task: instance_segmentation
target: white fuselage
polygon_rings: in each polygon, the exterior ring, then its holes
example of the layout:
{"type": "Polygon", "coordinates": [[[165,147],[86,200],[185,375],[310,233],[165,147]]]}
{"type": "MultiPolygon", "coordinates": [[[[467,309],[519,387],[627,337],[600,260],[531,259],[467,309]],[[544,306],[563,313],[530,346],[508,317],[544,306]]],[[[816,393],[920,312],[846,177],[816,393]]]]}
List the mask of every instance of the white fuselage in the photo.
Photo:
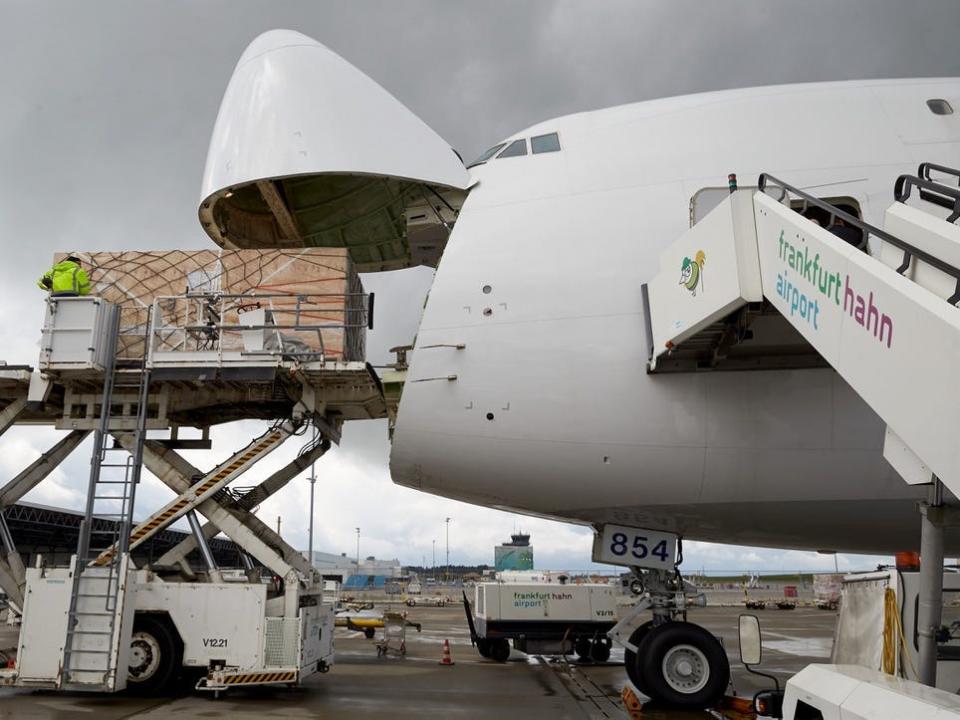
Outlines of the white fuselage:
{"type": "MultiPolygon", "coordinates": [[[[640,286],[658,270],[658,254],[688,228],[690,198],[702,187],[725,185],[728,172],[737,173],[741,186],[754,185],[760,172],[769,172],[822,198],[853,197],[867,221],[879,226],[897,175],[914,171],[921,160],[960,166],[960,115],[933,115],[925,100],[944,97],[960,105],[960,79],[828,83],[728,91],[641,103],[544,122],[514,137],[559,133],[561,151],[493,160],[472,169],[474,182],[445,250],[422,319],[394,433],[391,467],[395,482],[456,499],[584,523],[616,522],[677,532],[690,539],[813,549],[888,552],[917,546],[920,526],[914,503],[924,491],[907,485],[882,458],[883,423],[831,369],[649,375],[640,286]]],[[[910,392],[908,379],[890,378],[892,392],[910,392]]]]}

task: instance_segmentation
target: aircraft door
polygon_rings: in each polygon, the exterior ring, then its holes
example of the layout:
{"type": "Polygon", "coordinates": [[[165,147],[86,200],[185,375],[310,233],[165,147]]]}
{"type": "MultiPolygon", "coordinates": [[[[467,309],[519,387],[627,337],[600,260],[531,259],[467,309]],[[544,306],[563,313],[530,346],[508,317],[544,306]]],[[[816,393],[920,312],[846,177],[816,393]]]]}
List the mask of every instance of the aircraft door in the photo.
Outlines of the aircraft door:
{"type": "Polygon", "coordinates": [[[239,60],[223,99],[211,139],[203,181],[199,218],[204,229],[218,245],[229,248],[347,247],[359,272],[390,270],[419,265],[436,266],[470,180],[459,155],[424,122],[365,74],[319,43],[296,32],[275,29],[256,38],[239,60]]]}

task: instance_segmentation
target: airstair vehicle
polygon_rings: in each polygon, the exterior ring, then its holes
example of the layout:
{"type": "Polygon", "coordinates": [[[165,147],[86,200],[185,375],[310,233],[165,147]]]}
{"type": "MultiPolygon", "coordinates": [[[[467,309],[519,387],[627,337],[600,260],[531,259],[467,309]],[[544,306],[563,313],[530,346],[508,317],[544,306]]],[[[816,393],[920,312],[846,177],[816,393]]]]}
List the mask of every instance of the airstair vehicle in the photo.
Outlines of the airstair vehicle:
{"type": "Polygon", "coordinates": [[[660,255],[660,272],[644,287],[646,328],[650,346],[649,373],[765,369],[830,364],[887,423],[884,456],[910,484],[930,483],[933,475],[955,494],[960,495],[960,449],[955,441],[960,422],[960,406],[950,388],[960,345],[960,229],[953,223],[960,214],[960,189],[930,180],[930,173],[948,170],[924,163],[918,176],[903,176],[896,182],[897,201],[886,210],[884,231],[870,226],[848,213],[772,177],[761,175],[758,190],[736,190],[660,255]],[[945,220],[925,209],[905,204],[914,187],[927,208],[951,208],[945,220]],[[830,232],[838,223],[857,231],[859,248],[830,232]],[[826,228],[802,214],[816,208],[831,218],[826,228]],[[894,391],[909,378],[910,392],[894,391]]]}
{"type": "MultiPolygon", "coordinates": [[[[831,366],[886,423],[883,456],[908,484],[928,486],[928,501],[921,504],[921,569],[917,586],[917,679],[930,686],[936,683],[937,637],[941,627],[943,528],[959,520],[943,499],[944,488],[960,497],[960,448],[955,441],[960,427],[960,408],[953,378],[960,348],[960,247],[958,170],[924,162],[915,175],[901,175],[895,183],[895,202],[885,211],[884,230],[865,223],[849,208],[820,199],[767,174],[761,175],[756,188],[738,190],[732,175],[729,195],[660,254],[660,270],[643,288],[648,373],[743,371],[831,366]]],[[[639,652],[633,639],[641,635],[639,604],[609,633],[632,653],[639,652]]],[[[654,614],[675,616],[678,611],[654,607],[654,614]]]]}

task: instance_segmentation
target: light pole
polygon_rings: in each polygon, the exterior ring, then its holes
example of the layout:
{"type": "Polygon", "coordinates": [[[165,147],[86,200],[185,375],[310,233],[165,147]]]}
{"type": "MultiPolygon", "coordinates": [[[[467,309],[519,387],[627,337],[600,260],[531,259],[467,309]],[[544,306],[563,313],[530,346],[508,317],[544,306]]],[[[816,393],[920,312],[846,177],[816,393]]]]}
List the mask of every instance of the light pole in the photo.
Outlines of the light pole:
{"type": "Polygon", "coordinates": [[[435,553],[435,547],[436,541],[434,538],[432,541],[432,562],[431,569],[435,575],[436,560],[435,553]]]}
{"type": "Polygon", "coordinates": [[[449,585],[450,577],[450,571],[449,548],[449,523],[451,519],[450,517],[446,517],[445,521],[446,525],[446,581],[449,585]]]}
{"type": "Polygon", "coordinates": [[[357,542],[356,557],[356,563],[357,573],[359,576],[360,565],[359,567],[360,555],[360,527],[356,527],[357,542]]]}

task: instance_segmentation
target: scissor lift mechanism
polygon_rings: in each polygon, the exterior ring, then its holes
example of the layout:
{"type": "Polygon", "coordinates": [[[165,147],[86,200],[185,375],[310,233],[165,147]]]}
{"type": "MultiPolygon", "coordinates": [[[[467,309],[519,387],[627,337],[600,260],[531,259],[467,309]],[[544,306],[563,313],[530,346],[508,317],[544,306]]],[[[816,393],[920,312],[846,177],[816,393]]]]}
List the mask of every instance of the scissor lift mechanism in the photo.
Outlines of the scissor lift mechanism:
{"type": "MultiPolygon", "coordinates": [[[[0,489],[0,585],[24,620],[17,668],[0,673],[0,684],[107,691],[121,690],[127,683],[127,653],[134,614],[167,614],[183,645],[182,663],[208,669],[197,688],[218,692],[241,685],[296,683],[309,673],[326,670],[332,663],[333,610],[322,602],[323,580],[307,560],[254,514],[257,507],[318,459],[338,440],[345,419],[387,417],[387,409],[379,381],[364,362],[325,358],[323,352],[299,353],[279,342],[274,352],[260,347],[251,353],[195,352],[149,356],[141,368],[118,367],[114,374],[115,395],[105,403],[103,354],[63,362],[48,326],[39,372],[25,366],[0,366],[0,435],[16,423],[45,424],[71,431],[0,489]],[[142,456],[142,464],[176,494],[174,500],[131,527],[124,554],[116,541],[93,557],[84,576],[108,566],[124,567],[113,588],[119,596],[117,624],[125,630],[108,671],[71,680],[61,671],[71,608],[84,615],[93,595],[88,591],[58,592],[53,588],[70,586],[76,568],[24,568],[1,513],[51,474],[101,422],[104,405],[114,409],[106,424],[115,447],[142,456]],[[271,427],[208,472],[196,468],[177,451],[182,448],[209,447],[208,425],[243,418],[271,419],[271,427]],[[239,582],[216,566],[206,541],[222,531],[249,557],[261,563],[272,577],[270,593],[249,562],[246,580],[239,582]],[[186,517],[193,533],[147,568],[136,568],[129,553],[174,522],[186,517]],[[314,437],[295,458],[251,488],[227,488],[293,436],[314,437]],[[144,428],[171,430],[168,439],[138,439],[134,417],[140,404],[126,398],[149,371],[144,428]],[[204,431],[200,440],[181,438],[180,428],[191,425],[204,431]],[[186,558],[197,549],[205,565],[194,569],[186,558]],[[62,618],[56,602],[64,604],[62,618]]],[[[269,324],[212,328],[215,338],[234,331],[270,335],[269,324]]],[[[97,298],[50,299],[52,304],[67,302],[73,315],[97,298]]],[[[302,330],[296,318],[283,329],[302,330]]]]}

